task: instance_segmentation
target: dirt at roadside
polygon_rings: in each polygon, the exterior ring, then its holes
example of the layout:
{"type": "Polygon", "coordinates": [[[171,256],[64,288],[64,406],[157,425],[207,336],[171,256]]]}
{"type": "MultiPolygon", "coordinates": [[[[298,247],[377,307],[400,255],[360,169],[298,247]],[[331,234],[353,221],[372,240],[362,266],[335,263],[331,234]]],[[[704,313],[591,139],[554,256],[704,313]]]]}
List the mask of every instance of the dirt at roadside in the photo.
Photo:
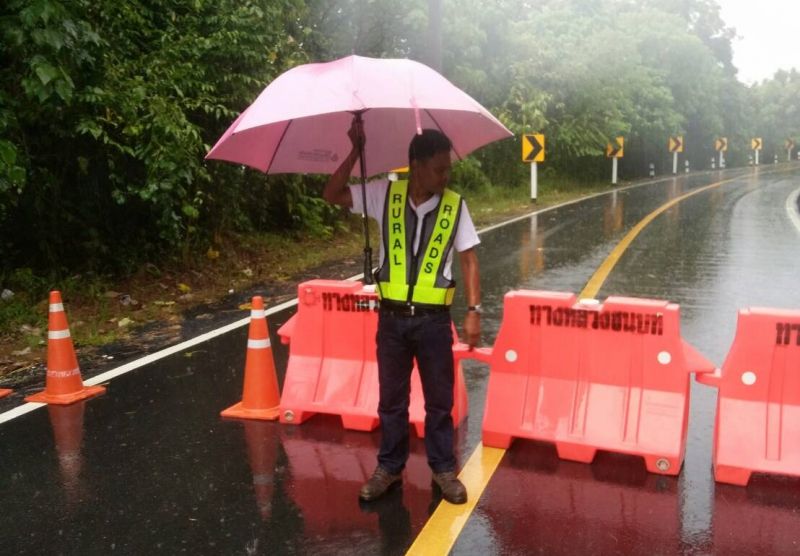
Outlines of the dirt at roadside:
{"type": "MultiPolygon", "coordinates": [[[[267,307],[295,298],[298,284],[315,278],[342,279],[357,275],[362,269],[362,261],[357,258],[348,258],[306,270],[288,278],[254,284],[209,303],[189,304],[170,313],[164,318],[132,328],[125,338],[102,346],[78,346],[77,351],[83,377],[95,375],[146,354],[155,352],[247,316],[247,310],[240,307],[248,305],[253,295],[263,295],[267,307]]],[[[45,374],[46,347],[43,342],[40,346],[23,355],[12,355],[9,347],[0,353],[0,387],[15,389],[13,397],[18,399],[43,387],[45,374]]],[[[208,293],[198,289],[193,292],[198,299],[204,299],[208,293]]],[[[66,309],[72,328],[74,324],[68,305],[66,309]]]]}

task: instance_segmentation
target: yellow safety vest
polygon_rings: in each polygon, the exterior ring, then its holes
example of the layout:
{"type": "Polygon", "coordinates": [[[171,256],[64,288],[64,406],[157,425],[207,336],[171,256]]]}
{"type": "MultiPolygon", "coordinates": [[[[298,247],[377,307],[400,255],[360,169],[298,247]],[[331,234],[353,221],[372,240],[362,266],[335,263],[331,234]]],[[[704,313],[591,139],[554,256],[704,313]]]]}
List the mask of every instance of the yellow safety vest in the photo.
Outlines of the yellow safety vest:
{"type": "Polygon", "coordinates": [[[402,180],[391,183],[387,191],[383,220],[384,263],[376,273],[379,298],[399,302],[430,305],[451,305],[455,290],[455,281],[445,278],[443,273],[447,254],[452,250],[461,210],[461,195],[445,188],[437,208],[426,214],[423,222],[418,252],[415,256],[412,251],[417,227],[417,215],[408,205],[408,181],[402,180]]]}

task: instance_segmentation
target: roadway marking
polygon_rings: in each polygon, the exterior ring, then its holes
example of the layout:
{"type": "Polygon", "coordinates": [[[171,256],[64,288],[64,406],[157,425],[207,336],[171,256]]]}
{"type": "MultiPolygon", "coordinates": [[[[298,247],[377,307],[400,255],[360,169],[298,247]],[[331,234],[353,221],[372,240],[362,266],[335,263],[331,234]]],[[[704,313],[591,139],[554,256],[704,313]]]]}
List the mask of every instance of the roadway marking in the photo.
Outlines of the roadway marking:
{"type": "MultiPolygon", "coordinates": [[[[474,509],[507,450],[495,448],[485,447],[480,441],[459,475],[468,492],[468,502],[461,505],[455,505],[445,502],[439,504],[408,551],[406,555],[445,555],[449,553],[474,509]]],[[[742,178],[747,176],[740,175],[729,179],[719,181],[692,191],[671,200],[649,214],[630,230],[601,265],[578,296],[579,299],[594,297],[623,253],[641,231],[659,215],[683,200],[702,192],[742,178]]]]}
{"type": "Polygon", "coordinates": [[[790,220],[798,232],[800,234],[800,215],[797,213],[800,208],[798,205],[798,200],[800,197],[800,189],[797,189],[788,196],[785,207],[790,220]]]}
{"type": "MultiPolygon", "coordinates": [[[[624,187],[599,192],[555,205],[533,211],[488,227],[484,228],[477,232],[479,235],[510,224],[553,210],[595,198],[601,196],[611,194],[645,186],[654,185],[676,179],[673,177],[668,178],[663,178],[656,180],[650,180],[639,183],[632,184],[624,187]]],[[[358,276],[363,276],[363,273],[358,276]]]]}
{"type": "Polygon", "coordinates": [[[739,179],[738,177],[713,183],[682,195],[668,202],[649,214],[634,226],[621,240],[595,272],[579,295],[579,299],[595,297],[610,273],[623,254],[640,232],[658,216],[682,201],[697,194],[739,179]]]}
{"type": "MultiPolygon", "coordinates": [[[[689,192],[674,199],[657,209],[648,215],[632,228],[609,255],[590,279],[584,289],[579,296],[579,298],[589,297],[594,298],[611,271],[627,248],[642,230],[656,217],[680,202],[694,195],[736,180],[744,176],[739,176],[717,182],[689,192]]],[[[794,169],[792,168],[778,170],[782,172],[794,169]]]]}
{"type": "Polygon", "coordinates": [[[496,470],[507,450],[497,448],[485,447],[480,442],[459,474],[459,478],[466,485],[468,492],[468,499],[467,503],[460,505],[445,503],[440,503],[434,513],[429,519],[409,549],[406,554],[424,556],[432,554],[448,554],[475,507],[490,479],[496,470]]]}
{"type": "MultiPolygon", "coordinates": [[[[246,325],[251,321],[249,316],[232,323],[170,347],[97,375],[84,381],[84,385],[91,386],[106,382],[146,365],[174,354],[246,325]]],[[[48,404],[29,402],[0,414],[0,424],[33,411],[48,404]]],[[[281,311],[297,304],[297,298],[293,299],[270,308],[264,314],[271,315],[281,311]]]]}

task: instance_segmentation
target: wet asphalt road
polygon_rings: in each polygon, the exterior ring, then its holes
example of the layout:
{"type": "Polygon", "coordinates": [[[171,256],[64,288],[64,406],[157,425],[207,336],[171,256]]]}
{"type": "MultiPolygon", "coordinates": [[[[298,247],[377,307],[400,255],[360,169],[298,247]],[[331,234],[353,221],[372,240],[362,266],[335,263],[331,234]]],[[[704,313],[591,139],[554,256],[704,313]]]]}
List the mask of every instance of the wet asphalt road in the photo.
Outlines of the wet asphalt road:
{"type": "MultiPolygon", "coordinates": [[[[358,505],[357,488],[374,468],[378,434],[342,430],[338,419],[318,415],[301,426],[220,420],[217,413],[241,397],[245,327],[113,380],[104,396],[64,408],[44,408],[0,425],[0,494],[0,554],[403,554],[414,540],[438,502],[430,489],[422,442],[414,438],[404,486],[374,505],[358,505]]],[[[712,388],[693,384],[688,445],[683,471],[678,478],[649,475],[638,458],[602,453],[589,465],[558,460],[552,445],[515,440],[452,550],[456,554],[787,554],[800,552],[800,479],[755,477],[747,488],[714,484],[711,466],[711,443],[716,393],[712,388]]],[[[734,334],[737,309],[749,306],[800,308],[800,235],[786,215],[786,198],[800,186],[800,168],[763,168],[727,172],[741,178],[687,199],[654,220],[631,245],[602,287],[599,298],[614,294],[665,299],[681,304],[682,337],[720,366],[734,334]]],[[[633,225],[668,200],[719,179],[716,173],[667,180],[598,197],[531,217],[481,235],[484,339],[490,344],[499,327],[504,293],[518,288],[579,292],[608,254],[633,225]]],[[[464,366],[470,405],[469,420],[458,430],[458,449],[463,464],[479,441],[488,369],[470,362],[464,366]]],[[[269,318],[280,379],[288,356],[274,333],[291,315],[284,313],[269,318]]],[[[461,326],[463,299],[455,299],[454,321],[461,326]]]]}

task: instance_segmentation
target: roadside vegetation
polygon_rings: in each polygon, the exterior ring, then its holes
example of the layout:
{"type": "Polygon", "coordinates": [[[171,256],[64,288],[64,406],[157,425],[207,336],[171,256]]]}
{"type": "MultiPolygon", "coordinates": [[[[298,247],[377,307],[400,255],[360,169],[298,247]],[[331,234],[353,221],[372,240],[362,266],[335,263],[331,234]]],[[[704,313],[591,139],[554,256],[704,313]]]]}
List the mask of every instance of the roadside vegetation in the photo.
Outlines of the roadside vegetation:
{"type": "Polygon", "coordinates": [[[577,196],[609,179],[604,147],[612,137],[625,136],[625,157],[619,162],[622,179],[646,177],[651,162],[659,175],[672,167],[666,138],[682,134],[692,169],[706,168],[714,154],[714,139],[728,137],[728,166],[747,164],[751,137],[764,138],[763,160],[786,156],[785,140],[800,137],[800,72],[782,72],[751,88],[737,81],[730,48],[736,32],[725,25],[714,0],[547,0],[543,2],[458,0],[338,0],[166,0],[158,3],[97,0],[8,0],[0,13],[0,372],[40,357],[46,331],[46,294],[51,289],[62,289],[76,340],[83,347],[106,345],[149,321],[178,322],[186,308],[212,303],[258,284],[271,284],[276,292],[311,269],[353,259],[359,272],[361,246],[358,223],[320,198],[324,176],[273,176],[202,158],[229,125],[272,79],[294,65],[356,54],[379,57],[410,57],[440,67],[443,74],[498,116],[518,137],[482,149],[458,165],[453,180],[467,196],[479,222],[527,210],[528,167],[520,162],[519,133],[545,133],[547,158],[540,170],[541,203],[577,196]],[[444,13],[440,23],[428,16],[436,4],[444,13]]]}

